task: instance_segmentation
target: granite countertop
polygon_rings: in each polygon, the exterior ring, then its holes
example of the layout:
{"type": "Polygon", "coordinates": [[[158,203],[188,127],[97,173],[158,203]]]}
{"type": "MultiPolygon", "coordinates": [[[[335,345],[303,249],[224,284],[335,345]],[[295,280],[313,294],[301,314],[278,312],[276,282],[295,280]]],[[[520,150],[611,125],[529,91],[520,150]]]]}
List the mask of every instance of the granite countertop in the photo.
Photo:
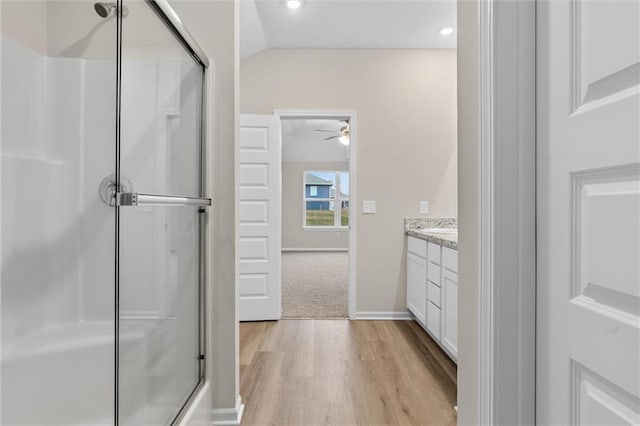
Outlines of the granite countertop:
{"type": "Polygon", "coordinates": [[[457,233],[453,234],[431,233],[426,231],[420,230],[407,230],[405,234],[424,240],[450,248],[457,250],[458,241],[458,237],[457,233]]]}
{"type": "Polygon", "coordinates": [[[457,229],[457,219],[449,218],[420,218],[416,219],[412,218],[407,218],[405,221],[405,233],[408,235],[437,244],[456,250],[458,247],[458,233],[436,233],[427,231],[424,229],[441,228],[457,229]]]}

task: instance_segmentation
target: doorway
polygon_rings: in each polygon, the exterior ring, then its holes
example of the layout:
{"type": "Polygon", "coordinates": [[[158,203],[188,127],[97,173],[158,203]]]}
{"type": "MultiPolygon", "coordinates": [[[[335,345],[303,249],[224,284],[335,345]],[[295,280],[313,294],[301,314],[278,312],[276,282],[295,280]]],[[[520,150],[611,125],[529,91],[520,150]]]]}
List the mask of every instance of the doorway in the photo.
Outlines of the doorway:
{"type": "Polygon", "coordinates": [[[349,160],[350,124],[348,119],[287,117],[281,119],[282,141],[282,319],[348,319],[350,182],[349,160]]]}
{"type": "Polygon", "coordinates": [[[351,201],[356,199],[357,184],[356,177],[357,115],[355,111],[329,110],[276,110],[275,115],[280,120],[282,132],[282,186],[283,190],[282,219],[282,250],[283,318],[335,318],[356,319],[356,271],[355,267],[356,251],[356,212],[351,207],[351,201]],[[297,294],[305,294],[305,286],[309,290],[303,304],[298,304],[297,294]],[[293,208],[289,209],[284,202],[290,202],[293,208]]]}
{"type": "Polygon", "coordinates": [[[355,172],[356,114],[352,111],[277,111],[272,115],[242,115],[239,143],[239,246],[239,316],[241,321],[259,321],[286,318],[355,318],[355,216],[349,208],[356,191],[355,172]],[[289,291],[283,295],[283,284],[289,291]],[[285,261],[288,269],[282,272],[285,261]]]}

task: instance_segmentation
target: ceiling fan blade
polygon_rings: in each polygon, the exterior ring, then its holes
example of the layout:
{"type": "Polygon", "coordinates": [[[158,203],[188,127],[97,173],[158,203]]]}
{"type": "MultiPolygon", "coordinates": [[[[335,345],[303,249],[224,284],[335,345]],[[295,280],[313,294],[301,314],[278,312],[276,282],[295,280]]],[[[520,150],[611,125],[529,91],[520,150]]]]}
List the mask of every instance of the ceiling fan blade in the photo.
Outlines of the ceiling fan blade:
{"type": "Polygon", "coordinates": [[[314,131],[319,132],[328,132],[335,133],[338,131],[332,130],[328,130],[318,129],[314,129],[314,131]]]}
{"type": "Polygon", "coordinates": [[[338,138],[340,137],[340,135],[337,135],[330,137],[322,139],[326,141],[338,138]]]}

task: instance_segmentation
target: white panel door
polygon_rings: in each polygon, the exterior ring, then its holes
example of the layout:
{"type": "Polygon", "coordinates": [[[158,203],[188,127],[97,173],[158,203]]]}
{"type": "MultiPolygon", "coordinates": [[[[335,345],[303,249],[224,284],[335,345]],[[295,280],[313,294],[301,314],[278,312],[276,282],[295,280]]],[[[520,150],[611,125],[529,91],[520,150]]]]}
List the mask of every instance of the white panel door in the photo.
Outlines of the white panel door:
{"type": "Polygon", "coordinates": [[[537,33],[538,159],[538,184],[537,395],[537,423],[543,425],[640,425],[640,51],[640,0],[541,0],[538,5],[537,33]]]}
{"type": "Polygon", "coordinates": [[[240,321],[276,320],[281,318],[281,146],[280,123],[276,116],[269,115],[241,115],[238,148],[238,209],[239,225],[237,246],[238,258],[238,275],[239,315],[240,321]]]}

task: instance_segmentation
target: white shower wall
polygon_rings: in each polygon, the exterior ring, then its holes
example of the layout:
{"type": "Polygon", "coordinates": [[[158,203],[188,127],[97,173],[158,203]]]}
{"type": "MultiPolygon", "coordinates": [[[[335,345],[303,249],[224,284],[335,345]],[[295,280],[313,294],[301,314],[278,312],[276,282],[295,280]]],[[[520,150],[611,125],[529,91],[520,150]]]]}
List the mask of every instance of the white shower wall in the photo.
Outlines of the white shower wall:
{"type": "MultiPolygon", "coordinates": [[[[114,211],[101,201],[98,191],[101,180],[115,172],[115,61],[45,57],[2,35],[3,80],[2,173],[2,216],[3,342],[45,327],[68,322],[113,320],[114,276],[114,211]]],[[[122,172],[138,190],[156,193],[182,193],[179,187],[197,187],[197,169],[191,175],[171,176],[167,166],[169,140],[195,140],[199,127],[181,125],[173,135],[171,121],[194,112],[181,110],[184,100],[176,89],[187,77],[180,72],[185,69],[180,60],[128,60],[123,77],[123,96],[128,102],[123,108],[123,125],[127,130],[127,140],[134,142],[123,145],[122,156],[124,164],[135,164],[122,172]]],[[[153,250],[166,232],[163,224],[147,220],[148,215],[164,215],[157,209],[140,209],[124,231],[136,234],[124,250],[121,268],[137,286],[127,289],[123,311],[131,315],[158,314],[171,308],[158,292],[157,279],[172,279],[161,274],[154,280],[139,273],[154,268],[153,250]]],[[[182,145],[181,150],[186,157],[196,157],[195,147],[182,145]]]]}
{"type": "Polygon", "coordinates": [[[114,172],[115,98],[115,61],[51,58],[35,52],[2,35],[2,204],[2,339],[4,343],[46,327],[85,320],[113,320],[114,212],[100,201],[97,189],[103,177],[114,172]]]}
{"type": "Polygon", "coordinates": [[[2,382],[2,424],[23,424],[78,425],[105,424],[113,414],[113,394],[115,326],[114,316],[115,212],[100,201],[97,189],[103,177],[115,171],[115,60],[91,60],[49,57],[3,35],[1,39],[2,69],[2,123],[0,169],[1,248],[2,382]],[[82,410],[60,410],[70,400],[87,408],[82,410]],[[90,381],[95,384],[89,391],[81,392],[90,381]],[[89,355],[91,364],[84,360],[89,355]]]}

